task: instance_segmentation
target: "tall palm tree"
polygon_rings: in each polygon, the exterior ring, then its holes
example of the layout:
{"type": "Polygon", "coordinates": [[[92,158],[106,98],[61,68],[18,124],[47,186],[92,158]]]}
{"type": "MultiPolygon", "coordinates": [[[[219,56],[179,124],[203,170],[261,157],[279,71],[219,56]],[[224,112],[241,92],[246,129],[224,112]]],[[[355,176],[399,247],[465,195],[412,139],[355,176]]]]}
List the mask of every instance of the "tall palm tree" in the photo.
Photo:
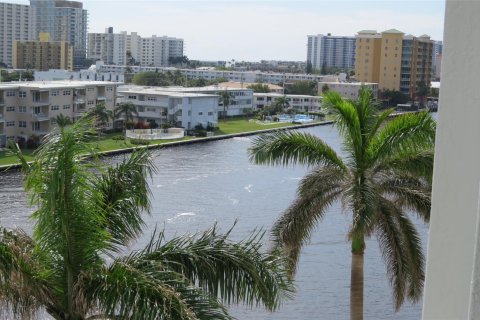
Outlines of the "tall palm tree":
{"type": "Polygon", "coordinates": [[[287,97],[285,96],[281,96],[283,97],[278,97],[273,104],[275,112],[282,112],[290,107],[290,104],[287,97]]]}
{"type": "Polygon", "coordinates": [[[93,108],[89,109],[87,114],[94,117],[96,120],[96,124],[95,124],[99,129],[99,131],[104,131],[105,127],[109,120],[114,118],[114,116],[113,111],[107,109],[105,105],[106,104],[102,102],[94,106],[93,108]]]}
{"type": "Polygon", "coordinates": [[[147,151],[138,151],[115,166],[103,168],[99,161],[85,161],[92,146],[86,142],[92,134],[93,118],[84,118],[60,131],[56,129],[48,135],[36,153],[33,163],[27,164],[18,148],[13,149],[21,159],[26,175],[26,189],[36,210],[32,215],[34,223],[32,238],[21,230],[0,229],[0,307],[18,319],[31,316],[41,308],[57,319],[232,319],[221,302],[230,303],[243,302],[249,305],[262,305],[273,311],[290,292],[290,285],[278,256],[260,251],[261,233],[257,232],[239,243],[229,240],[229,232],[220,235],[216,227],[198,235],[178,237],[167,241],[162,232],[156,232],[144,249],[121,256],[145,225],[142,215],[150,209],[148,178],[155,170],[147,151]]]}
{"type": "Polygon", "coordinates": [[[348,234],[352,253],[351,278],[351,319],[363,319],[363,284],[365,239],[375,234],[379,243],[392,287],[396,310],[400,308],[405,299],[415,302],[421,297],[424,278],[424,259],[418,234],[407,213],[414,212],[425,221],[429,220],[435,122],[427,113],[402,115],[391,119],[392,110],[378,112],[374,104],[371,91],[361,88],[358,101],[344,100],[335,92],[327,92],[323,99],[336,116],[336,125],[343,140],[344,159],[318,137],[301,132],[281,132],[257,137],[249,151],[251,161],[258,164],[283,165],[297,164],[308,165],[312,170],[302,179],[297,192],[297,198],[275,223],[272,230],[272,237],[276,247],[282,249],[288,257],[288,269],[293,277],[302,247],[308,240],[316,224],[322,220],[328,207],[337,200],[341,200],[343,207],[351,213],[352,219],[348,234]]]}
{"type": "Polygon", "coordinates": [[[220,99],[220,103],[224,104],[223,105],[223,111],[224,119],[226,119],[228,107],[230,106],[234,97],[231,92],[229,92],[226,90],[219,93],[220,99]]]}
{"type": "Polygon", "coordinates": [[[125,132],[128,124],[132,123],[134,119],[134,115],[138,117],[138,112],[136,107],[133,103],[129,102],[125,102],[127,103],[120,103],[117,108],[116,111],[115,118],[117,119],[121,117],[122,119],[123,117],[123,128],[125,134],[125,132]]]}

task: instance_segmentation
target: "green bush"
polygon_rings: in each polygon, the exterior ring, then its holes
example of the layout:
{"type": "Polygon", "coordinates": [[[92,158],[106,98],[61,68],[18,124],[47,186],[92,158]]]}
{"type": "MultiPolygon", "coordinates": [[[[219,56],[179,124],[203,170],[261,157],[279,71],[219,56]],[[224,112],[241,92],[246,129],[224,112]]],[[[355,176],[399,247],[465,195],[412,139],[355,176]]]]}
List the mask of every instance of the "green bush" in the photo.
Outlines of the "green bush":
{"type": "Polygon", "coordinates": [[[149,145],[150,143],[150,141],[139,139],[130,139],[130,143],[134,145],[149,145]]]}
{"type": "Polygon", "coordinates": [[[117,141],[122,140],[124,140],[124,137],[120,135],[116,135],[118,136],[114,136],[110,139],[117,141]]]}

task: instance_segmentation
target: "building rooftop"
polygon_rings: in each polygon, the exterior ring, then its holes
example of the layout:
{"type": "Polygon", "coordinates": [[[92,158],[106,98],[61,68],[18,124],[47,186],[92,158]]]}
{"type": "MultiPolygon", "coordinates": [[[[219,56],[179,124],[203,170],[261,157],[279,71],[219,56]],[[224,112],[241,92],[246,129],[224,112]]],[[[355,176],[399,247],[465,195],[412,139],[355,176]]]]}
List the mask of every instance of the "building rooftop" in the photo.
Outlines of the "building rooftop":
{"type": "Polygon", "coordinates": [[[217,95],[213,94],[196,93],[192,92],[179,91],[177,87],[146,87],[140,86],[126,85],[118,87],[118,93],[131,93],[140,94],[161,95],[175,97],[217,97],[217,95]]]}
{"type": "Polygon", "coordinates": [[[404,33],[396,29],[390,29],[388,30],[382,32],[382,33],[397,34],[404,34],[404,33]]]}
{"type": "Polygon", "coordinates": [[[77,87],[83,88],[89,86],[93,86],[106,85],[111,86],[118,85],[113,82],[101,81],[75,81],[64,80],[60,81],[34,81],[16,82],[0,83],[0,89],[25,88],[25,87],[43,89],[66,88],[79,88],[77,87]]]}
{"type": "Polygon", "coordinates": [[[290,94],[272,93],[254,93],[254,96],[258,96],[275,97],[281,97],[285,96],[288,98],[316,98],[321,99],[321,97],[320,96],[302,95],[290,94]]]}

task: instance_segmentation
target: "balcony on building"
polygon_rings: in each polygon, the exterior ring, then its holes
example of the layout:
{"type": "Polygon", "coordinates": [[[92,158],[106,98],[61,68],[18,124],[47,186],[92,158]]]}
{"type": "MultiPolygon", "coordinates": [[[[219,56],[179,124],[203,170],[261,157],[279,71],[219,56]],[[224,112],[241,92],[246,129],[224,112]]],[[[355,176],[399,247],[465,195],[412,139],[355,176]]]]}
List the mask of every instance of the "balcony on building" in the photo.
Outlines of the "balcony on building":
{"type": "Polygon", "coordinates": [[[47,105],[48,107],[49,103],[50,91],[48,90],[36,90],[38,91],[33,91],[31,92],[33,105],[36,106],[43,106],[47,105]]]}
{"type": "Polygon", "coordinates": [[[33,121],[41,122],[50,121],[49,114],[49,105],[45,105],[41,106],[36,106],[32,107],[32,113],[31,111],[33,121]]]}
{"type": "Polygon", "coordinates": [[[73,99],[74,104],[85,104],[86,91],[85,88],[79,88],[74,90],[73,99]]]}
{"type": "Polygon", "coordinates": [[[0,113],[0,124],[5,122],[5,120],[4,115],[0,113]]]}

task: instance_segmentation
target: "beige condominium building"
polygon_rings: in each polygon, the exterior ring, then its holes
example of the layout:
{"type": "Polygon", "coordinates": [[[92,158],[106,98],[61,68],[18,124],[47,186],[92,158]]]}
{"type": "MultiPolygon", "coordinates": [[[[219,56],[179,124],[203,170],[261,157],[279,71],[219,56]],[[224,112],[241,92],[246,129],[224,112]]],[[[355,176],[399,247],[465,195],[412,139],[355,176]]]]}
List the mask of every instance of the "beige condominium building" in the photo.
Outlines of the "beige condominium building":
{"type": "MultiPolygon", "coordinates": [[[[89,109],[103,102],[108,110],[113,110],[116,102],[116,84],[111,82],[85,81],[52,81],[50,82],[29,82],[7,83],[0,84],[0,147],[5,146],[7,140],[27,140],[33,136],[41,137],[49,132],[55,125],[54,118],[61,114],[65,115],[74,121],[83,115],[89,109]]],[[[111,128],[111,122],[106,125],[111,128]]]]}
{"type": "Polygon", "coordinates": [[[375,30],[365,30],[358,32],[357,36],[355,59],[355,69],[356,79],[361,82],[369,82],[378,83],[380,89],[396,90],[415,98],[418,85],[422,82],[429,84],[431,80],[432,70],[431,71],[432,59],[433,42],[428,36],[424,35],[417,37],[406,35],[402,32],[394,29],[391,29],[378,34],[375,30]]]}
{"type": "Polygon", "coordinates": [[[13,67],[20,69],[33,69],[43,71],[53,69],[73,70],[73,51],[72,46],[65,41],[49,41],[49,33],[41,33],[38,41],[26,40],[18,40],[14,42],[13,53],[13,67]]]}

